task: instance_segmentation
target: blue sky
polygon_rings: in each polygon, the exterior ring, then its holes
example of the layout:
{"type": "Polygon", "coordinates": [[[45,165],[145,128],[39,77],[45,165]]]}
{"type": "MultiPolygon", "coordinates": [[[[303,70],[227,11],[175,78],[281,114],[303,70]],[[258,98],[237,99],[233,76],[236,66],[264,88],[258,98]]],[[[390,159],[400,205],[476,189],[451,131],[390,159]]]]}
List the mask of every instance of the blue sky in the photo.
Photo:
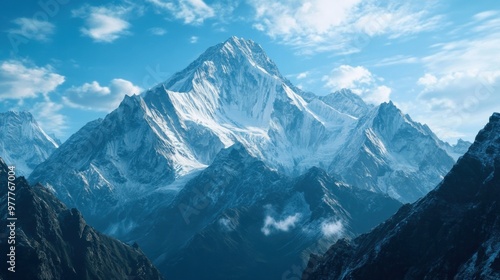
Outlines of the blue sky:
{"type": "Polygon", "coordinates": [[[42,0],[38,1],[2,1],[0,7],[0,111],[15,110],[31,111],[45,130],[64,140],[89,121],[104,116],[117,106],[125,94],[138,93],[155,85],[185,67],[206,49],[234,35],[255,41],[261,45],[287,78],[304,90],[324,95],[344,87],[350,88],[368,102],[376,104],[390,100],[417,121],[428,124],[441,138],[454,143],[460,137],[471,141],[495,110],[500,112],[500,1],[439,1],[317,0],[292,0],[272,2],[263,0],[186,0],[100,1],[42,0]]]}

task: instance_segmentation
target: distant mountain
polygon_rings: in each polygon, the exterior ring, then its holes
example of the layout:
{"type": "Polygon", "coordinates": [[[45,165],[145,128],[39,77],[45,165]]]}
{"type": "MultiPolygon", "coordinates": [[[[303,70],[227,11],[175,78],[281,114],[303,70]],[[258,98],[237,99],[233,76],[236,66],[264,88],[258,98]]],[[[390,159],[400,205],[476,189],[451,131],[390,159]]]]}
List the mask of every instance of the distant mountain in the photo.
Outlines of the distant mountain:
{"type": "Polygon", "coordinates": [[[36,166],[47,159],[50,155],[59,145],[58,140],[46,134],[29,112],[15,112],[9,111],[4,113],[0,113],[0,156],[9,162],[16,165],[18,173],[27,177],[36,166]]]}
{"type": "Polygon", "coordinates": [[[428,127],[413,121],[409,116],[402,113],[393,103],[389,102],[381,104],[359,119],[356,127],[351,130],[345,142],[333,157],[333,161],[328,168],[332,173],[341,175],[344,181],[355,186],[386,194],[403,202],[413,202],[433,189],[454,164],[452,157],[442,148],[443,142],[437,138],[428,127]]]}
{"type": "Polygon", "coordinates": [[[467,152],[467,151],[472,144],[468,141],[463,140],[459,139],[455,145],[450,145],[449,143],[443,142],[441,146],[445,151],[456,160],[467,152]]]}
{"type": "Polygon", "coordinates": [[[106,231],[124,240],[137,241],[147,254],[164,274],[175,279],[278,279],[294,265],[302,267],[311,252],[322,252],[341,236],[353,237],[367,231],[394,213],[401,205],[398,201],[383,195],[355,188],[339,182],[319,168],[313,168],[299,178],[289,178],[270,168],[262,161],[250,155],[243,145],[237,144],[219,153],[212,164],[189,180],[174,197],[168,188],[147,194],[135,201],[129,202],[104,219],[108,222],[106,231]],[[191,268],[196,264],[196,269],[191,268]]]}
{"type": "MultiPolygon", "coordinates": [[[[15,182],[16,188],[14,192],[15,204],[15,227],[15,244],[8,244],[6,236],[11,235],[7,226],[7,210],[2,211],[1,233],[2,237],[0,247],[2,252],[9,253],[11,246],[15,246],[15,273],[7,271],[8,263],[4,260],[1,265],[0,278],[7,279],[140,279],[148,280],[153,279],[162,279],[158,271],[138,247],[132,247],[98,232],[87,224],[78,210],[74,209],[68,209],[45,187],[38,185],[30,187],[24,178],[20,177],[15,182]]],[[[0,201],[3,205],[7,205],[7,177],[8,167],[0,157],[0,201]]]]}
{"type": "Polygon", "coordinates": [[[370,232],[350,241],[345,239],[339,241],[321,257],[313,256],[302,277],[309,280],[318,279],[500,279],[500,177],[500,113],[494,113],[487,124],[479,133],[466,154],[462,157],[438,186],[426,196],[413,204],[406,204],[391,218],[370,232]]]}

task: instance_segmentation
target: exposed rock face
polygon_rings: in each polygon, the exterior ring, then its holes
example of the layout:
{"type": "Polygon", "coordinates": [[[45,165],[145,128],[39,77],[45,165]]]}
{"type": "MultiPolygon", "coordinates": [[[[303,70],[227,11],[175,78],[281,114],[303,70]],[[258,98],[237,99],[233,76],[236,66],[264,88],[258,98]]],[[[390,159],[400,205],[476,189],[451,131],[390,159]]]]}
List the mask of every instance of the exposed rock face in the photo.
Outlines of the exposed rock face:
{"type": "Polygon", "coordinates": [[[351,241],[345,240],[339,241],[322,256],[312,256],[308,266],[301,279],[319,279],[500,279],[500,114],[495,113],[483,130],[480,131],[470,149],[457,163],[436,189],[414,204],[406,204],[391,218],[370,232],[351,241]]]}
{"type": "MultiPolygon", "coordinates": [[[[15,199],[16,235],[15,241],[16,263],[15,274],[7,270],[7,264],[4,260],[1,265],[0,276],[6,279],[133,279],[163,279],[158,271],[138,247],[133,247],[98,232],[87,224],[78,210],[66,208],[49,190],[40,185],[30,187],[24,178],[20,177],[16,181],[15,199]]],[[[5,207],[7,203],[7,175],[8,169],[4,161],[0,157],[0,200],[2,207],[2,237],[6,232],[7,211],[5,207]]],[[[13,244],[8,244],[3,236],[0,246],[2,252],[7,252],[13,244]]]]}

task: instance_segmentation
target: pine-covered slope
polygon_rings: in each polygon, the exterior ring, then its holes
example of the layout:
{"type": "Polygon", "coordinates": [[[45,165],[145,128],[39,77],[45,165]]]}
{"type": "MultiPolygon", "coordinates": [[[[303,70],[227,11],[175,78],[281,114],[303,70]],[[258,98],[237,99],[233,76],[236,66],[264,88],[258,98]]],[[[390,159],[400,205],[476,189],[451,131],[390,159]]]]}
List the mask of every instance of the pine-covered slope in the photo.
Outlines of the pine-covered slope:
{"type": "Polygon", "coordinates": [[[500,273],[500,187],[500,113],[494,113],[483,130],[481,130],[466,154],[461,158],[444,179],[433,191],[415,203],[403,206],[394,216],[370,232],[351,241],[341,240],[331,247],[325,255],[312,257],[301,279],[466,279],[500,279],[500,273]]]}
{"type": "Polygon", "coordinates": [[[33,116],[28,112],[17,112],[9,111],[4,113],[0,113],[0,157],[16,165],[19,175],[29,176],[33,169],[39,164],[47,159],[54,150],[58,147],[57,140],[47,135],[37,123],[33,116]]]}
{"type": "MultiPolygon", "coordinates": [[[[8,244],[6,238],[2,238],[0,246],[2,252],[10,252],[10,247],[15,245],[15,273],[7,270],[8,263],[4,260],[1,266],[0,277],[7,279],[127,279],[163,279],[158,271],[140,249],[125,244],[113,238],[101,234],[87,224],[78,210],[66,208],[51,192],[41,185],[29,186],[23,176],[15,180],[16,188],[14,192],[15,204],[15,227],[15,244],[8,244]]],[[[8,169],[4,161],[0,157],[0,201],[2,206],[2,237],[11,235],[6,224],[12,222],[7,220],[7,175],[8,169]]]]}

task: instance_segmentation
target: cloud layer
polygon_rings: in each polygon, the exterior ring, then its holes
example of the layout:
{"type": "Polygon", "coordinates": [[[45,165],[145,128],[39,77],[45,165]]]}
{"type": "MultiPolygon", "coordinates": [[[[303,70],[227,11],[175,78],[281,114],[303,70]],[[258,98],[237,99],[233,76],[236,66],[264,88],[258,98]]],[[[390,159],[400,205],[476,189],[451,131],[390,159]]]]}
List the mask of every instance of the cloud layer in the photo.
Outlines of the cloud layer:
{"type": "Polygon", "coordinates": [[[425,4],[411,3],[402,4],[396,1],[368,1],[356,0],[338,1],[320,0],[300,1],[290,0],[275,2],[271,2],[263,0],[247,0],[248,4],[254,9],[254,28],[285,44],[296,47],[303,53],[313,53],[333,50],[345,53],[358,52],[371,37],[384,35],[390,38],[396,38],[435,29],[439,26],[441,16],[428,14],[426,5],[432,5],[429,3],[425,4]]]}

